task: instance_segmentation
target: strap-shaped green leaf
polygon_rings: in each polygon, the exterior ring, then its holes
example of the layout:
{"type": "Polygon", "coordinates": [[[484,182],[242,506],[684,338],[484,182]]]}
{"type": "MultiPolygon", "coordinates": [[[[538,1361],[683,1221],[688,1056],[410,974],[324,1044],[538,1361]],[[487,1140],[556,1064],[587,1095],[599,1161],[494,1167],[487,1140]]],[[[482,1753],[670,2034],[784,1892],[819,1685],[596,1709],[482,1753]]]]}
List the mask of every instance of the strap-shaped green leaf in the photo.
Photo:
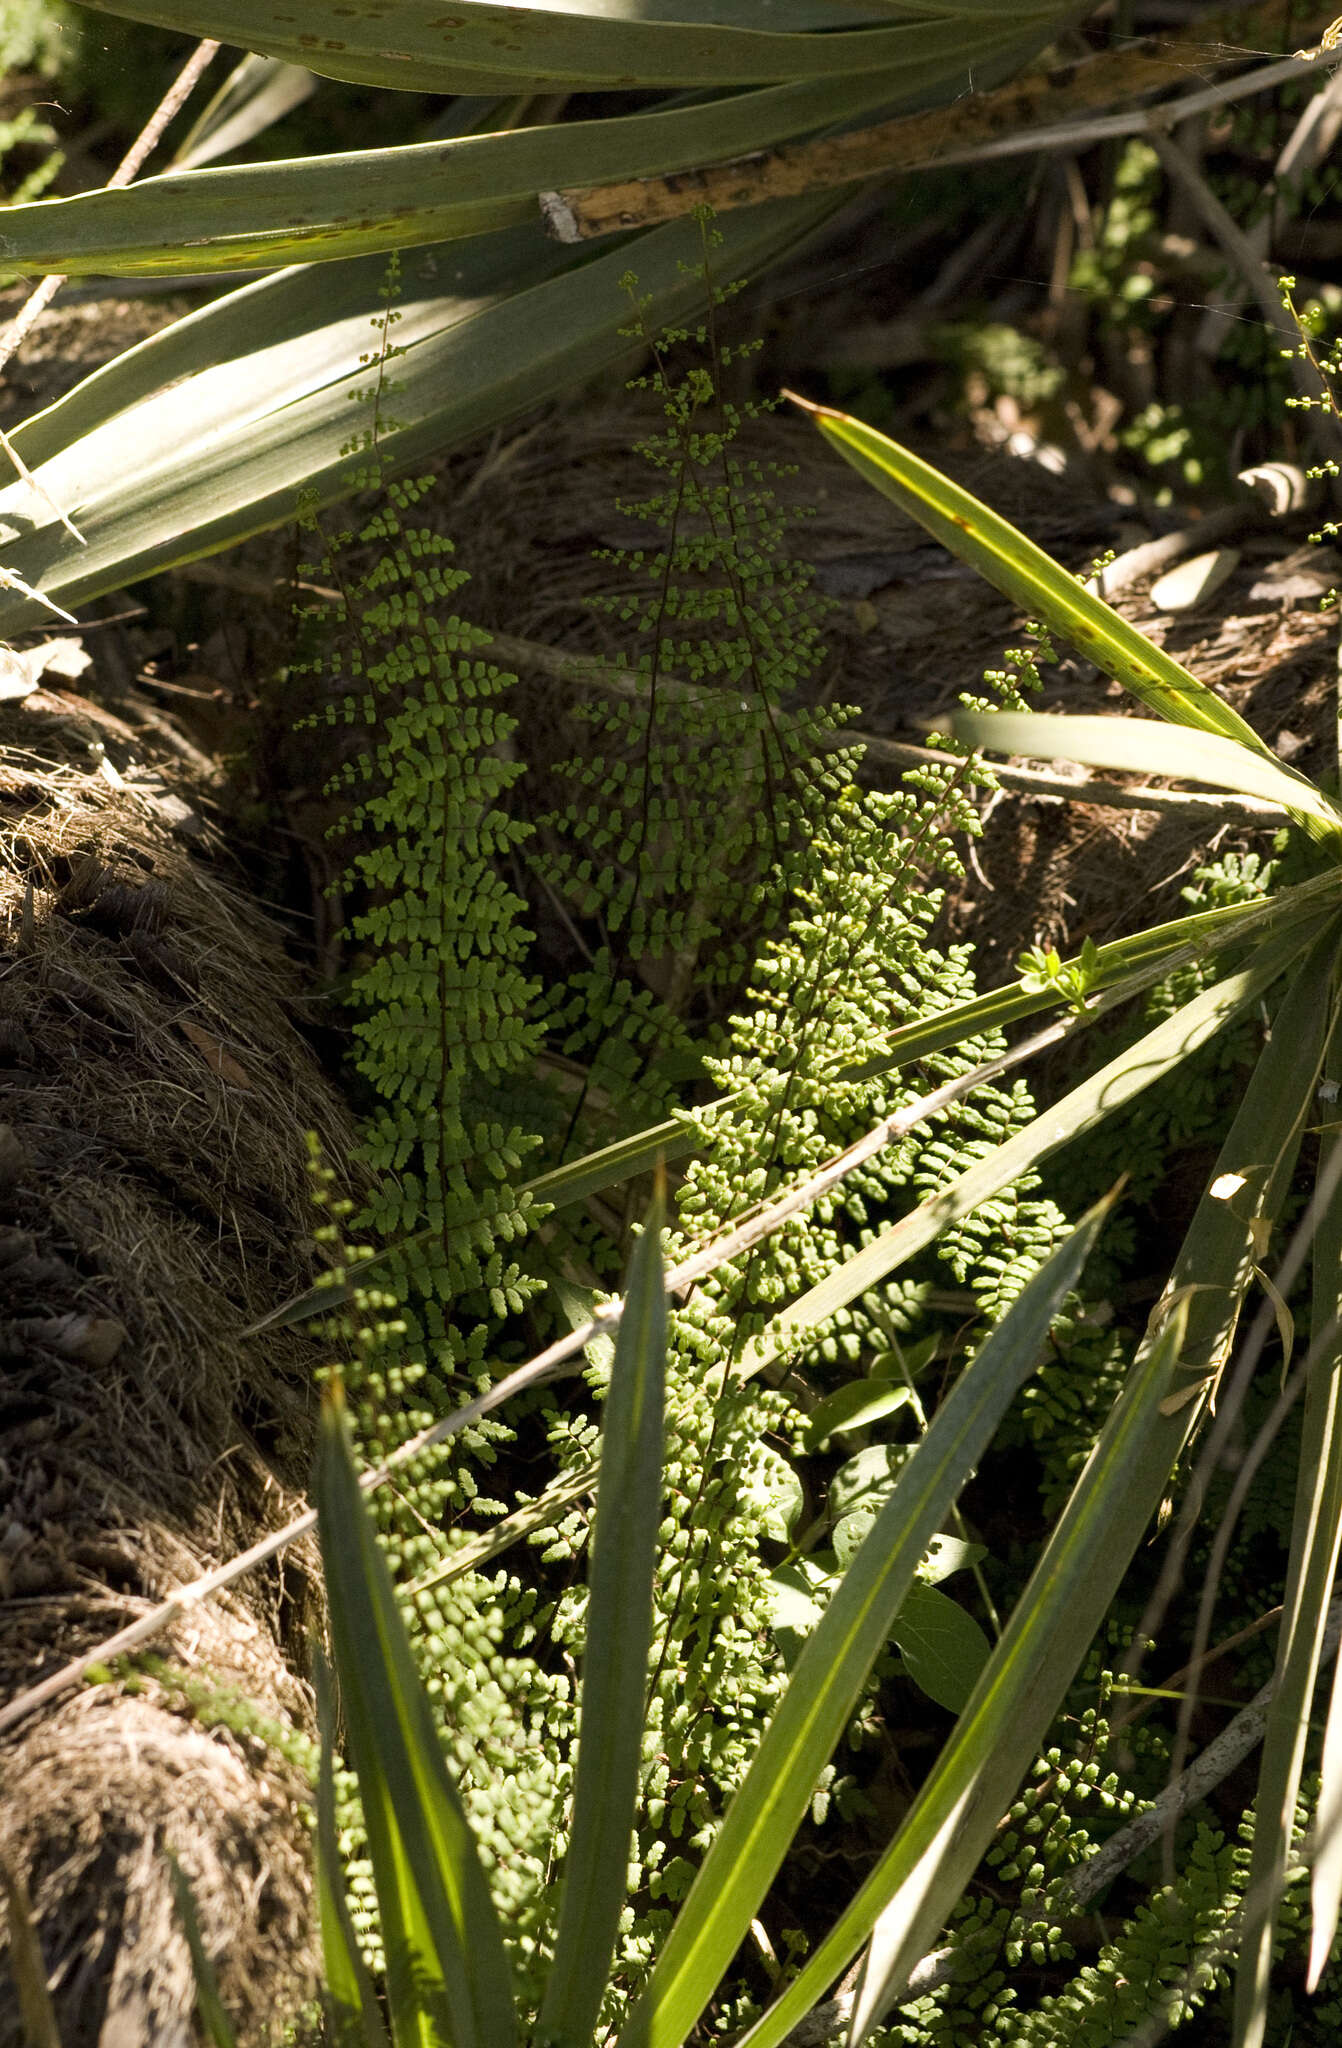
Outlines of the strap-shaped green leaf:
{"type": "Polygon", "coordinates": [[[195,1983],[197,2012],[206,2035],[213,2048],[237,2048],[236,2037],[223,2005],[214,1968],[205,1948],[191,1885],[175,1855],[169,1850],[167,1857],[175,1905],[188,1944],[195,1983]]]}
{"type": "MultiPolygon", "coordinates": [[[[106,189],[5,209],[0,248],[11,268],[79,274],[156,275],[331,261],[475,236],[538,221],[540,191],[685,170],[716,157],[764,148],[795,135],[885,107],[901,96],[931,90],[956,67],[929,54],[897,72],[874,70],[811,83],[786,84],[687,107],[459,137],[373,151],[338,152],[295,160],[168,173],[119,190],[106,189]]],[[[1001,36],[984,42],[983,57],[1007,45],[1001,36]]]]}
{"type": "Polygon", "coordinates": [[[334,1718],[329,1668],[319,1647],[314,1657],[314,1678],[321,1745],[316,1807],[315,1872],[324,1969],[323,1996],[329,2024],[340,2048],[387,2048],[387,2038],[373,1986],[357,1944],[346,1898],[337,1829],[334,1778],[334,1718]]]}
{"type": "Polygon", "coordinates": [[[1250,962],[1201,993],[951,1183],[944,1192],[882,1230],[867,1245],[782,1311],[745,1352],[744,1369],[754,1372],[795,1343],[802,1332],[823,1323],[930,1244],[948,1227],[1033,1169],[1037,1163],[1099,1123],[1182,1062],[1249,1005],[1304,952],[1317,934],[1324,914],[1316,911],[1263,943],[1250,962]]]}
{"type": "Polygon", "coordinates": [[[531,7],[508,0],[456,0],[449,11],[436,0],[385,0],[375,9],[336,12],[311,0],[294,0],[282,12],[268,0],[90,0],[98,10],[297,62],[327,77],[407,91],[479,94],[659,87],[716,87],[852,73],[900,64],[944,43],[973,53],[973,29],[983,22],[1012,28],[1074,12],[1043,0],[1031,5],[991,0],[945,0],[908,10],[922,19],[818,35],[760,30],[757,4],[698,6],[695,0],[676,0],[674,5],[531,7]]]}
{"type": "MultiPolygon", "coordinates": [[[[1111,991],[1125,999],[1194,961],[1212,958],[1220,951],[1286,927],[1312,903],[1338,895],[1342,882],[1331,870],[1257,902],[1227,904],[1149,928],[1096,948],[1090,987],[1097,993],[1111,991]]],[[[1053,989],[1030,985],[1025,978],[895,1029],[871,1057],[842,1071],[844,1081],[872,1078],[987,1032],[1002,1029],[1059,1005],[1062,999],[1053,989]]]]}
{"type": "Polygon", "coordinates": [[[1159,714],[1173,722],[1224,735],[1272,759],[1268,747],[1236,712],[1187,669],[1153,644],[1006,520],[905,448],[848,415],[796,398],[828,441],[879,490],[1032,617],[1040,619],[1159,714]]]}
{"type": "Polygon", "coordinates": [[[664,1390],[667,1319],[660,1240],[663,1201],[655,1197],[633,1256],[605,1406],[582,1682],[580,1730],[572,1825],[565,1866],[555,1951],[537,2029],[539,2038],[566,2048],[589,2048],[607,1982],[627,1883],[639,1781],[658,1530],[662,1516],[664,1390]]]}
{"type": "Polygon", "coordinates": [[[775,2048],[873,1936],[851,2021],[850,2042],[859,2042],[893,2001],[966,1883],[1020,1782],[1156,1509],[1201,1404],[1190,1398],[1226,1360],[1256,1260],[1258,1238],[1284,1196],[1310,1103],[1327,1003],[1322,1001],[1339,935],[1335,922],[1320,935],[1303,971],[1294,978],[1121,1394],[972,1697],[880,1863],[788,1990],[745,2036],[739,2048],[775,2048]],[[1233,1205],[1210,1192],[1227,1175],[1240,1176],[1251,1199],[1233,1205]]]}
{"type": "MultiPolygon", "coordinates": [[[[1257,2048],[1264,2035],[1278,1913],[1292,1851],[1296,1850],[1295,1817],[1325,1630],[1342,1540],[1342,1213],[1342,1145],[1335,1126],[1323,1138],[1315,1178],[1317,1213],[1313,1215],[1311,1337],[1286,1587],[1277,1644],[1276,1685],[1268,1712],[1258,1784],[1249,1878],[1242,1916],[1234,2016],[1234,2048],[1257,2048]]],[[[1314,1894],[1321,1910],[1312,1933],[1311,1968],[1328,1954],[1338,1911],[1327,1862],[1315,1871],[1314,1894]]],[[[1335,961],[1332,987],[1320,990],[1320,1008],[1331,1010],[1333,1043],[1329,1064],[1334,1080],[1342,1070],[1336,1038],[1339,994],[1335,961]]],[[[1326,1767],[1323,1793],[1337,1798],[1326,1767]]],[[[1325,1745],[1325,1763],[1336,1770],[1336,1756],[1325,1745]]]]}
{"type": "Polygon", "coordinates": [[[1041,715],[1029,713],[960,711],[952,720],[957,736],[976,748],[1043,759],[1069,759],[1095,766],[1196,781],[1248,795],[1264,797],[1288,810],[1316,836],[1336,842],[1342,837],[1342,815],[1304,775],[1279,761],[1259,744],[1251,748],[1237,739],[1210,731],[1170,730],[1168,723],[1118,717],[1041,715]]]}
{"type": "Polygon", "coordinates": [[[386,1949],[388,1999],[396,2048],[511,2048],[517,2031],[509,1968],[500,1928],[465,1813],[447,1771],[429,1703],[420,1684],[388,1572],[358,1486],[338,1397],[328,1396],[321,1420],[315,1491],[329,1605],[332,1646],[351,1758],[357,1772],[386,1949]]]}
{"type": "MultiPolygon", "coordinates": [[[[347,494],[349,461],[338,453],[350,429],[350,392],[364,380],[371,319],[384,312],[385,261],[378,257],[290,271],[241,289],[192,314],[107,365],[10,436],[44,491],[78,519],[82,548],[22,481],[0,490],[0,521],[10,532],[3,564],[50,595],[79,602],[292,519],[300,490],[327,504],[347,494]]],[[[655,325],[683,319],[703,304],[701,236],[694,222],[675,222],[593,258],[550,241],[538,224],[407,255],[402,274],[394,414],[379,442],[386,464],[400,471],[501,423],[615,363],[629,346],[619,331],[630,309],[620,278],[632,268],[655,325]]],[[[719,255],[724,276],[751,276],[826,218],[843,197],[826,196],[727,215],[719,255]]],[[[46,612],[0,579],[0,637],[45,622],[46,612]]]]}
{"type": "Polygon", "coordinates": [[[619,2048],[681,2048],[707,2005],[778,1869],[873,1663],[887,1640],[927,1547],[981,1457],[1021,1382],[1038,1362],[1050,1325],[1081,1272],[1111,1204],[1099,1203],[1035,1275],[959,1380],[914,1451],[801,1653],[789,1685],[659,1956],[651,1978],[619,2036],[619,2048]]]}
{"type": "MultiPolygon", "coordinates": [[[[1285,928],[1312,906],[1339,893],[1339,877],[1330,871],[1257,903],[1232,904],[1172,921],[1097,948],[1093,987],[1127,998],[1192,961],[1214,957],[1218,951],[1285,928]]],[[[957,1005],[891,1033],[881,1052],[836,1074],[839,1081],[873,1078],[989,1031],[998,1030],[1058,1005],[1058,995],[1017,982],[957,1005]]],[[[668,1163],[697,1149],[696,1127],[687,1119],[673,1119],[588,1154],[526,1182],[520,1191],[537,1203],[558,1210],[650,1170],[659,1158],[668,1163]]],[[[418,1235],[381,1250],[340,1283],[316,1285],[247,1329],[244,1336],[328,1313],[349,1299],[367,1275],[418,1239],[418,1235]]],[[[722,1097],[705,1107],[704,1114],[722,1113],[734,1098],[722,1097]]]]}

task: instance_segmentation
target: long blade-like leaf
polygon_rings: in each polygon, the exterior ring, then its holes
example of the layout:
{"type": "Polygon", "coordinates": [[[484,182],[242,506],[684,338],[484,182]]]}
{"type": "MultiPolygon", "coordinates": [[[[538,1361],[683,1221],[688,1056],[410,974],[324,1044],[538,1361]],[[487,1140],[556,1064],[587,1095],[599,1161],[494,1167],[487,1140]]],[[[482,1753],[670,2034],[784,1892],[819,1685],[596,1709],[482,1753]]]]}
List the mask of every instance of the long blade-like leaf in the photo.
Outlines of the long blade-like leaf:
{"type": "MultiPolygon", "coordinates": [[[[1265,2029],[1274,1939],[1295,1833],[1296,1809],[1327,1614],[1342,1541],[1342,1237],[1342,1146],[1334,1129],[1322,1142],[1315,1184],[1319,1212],[1314,1218],[1311,1352],[1305,1398],[1287,1580],[1277,1646],[1276,1683],[1268,1714],[1256,1801],[1250,1872],[1241,1922],[1234,2019],[1234,2048],[1259,2048],[1265,2029]]],[[[1327,1900],[1313,1935],[1312,1955],[1328,1954],[1337,1908],[1327,1900]]],[[[1330,995],[1335,1026],[1339,993],[1335,980],[1330,995]]]]}
{"type": "Polygon", "coordinates": [[[792,1986],[745,2036],[740,2048],[775,2048],[851,1959],[868,1935],[874,1935],[853,2015],[851,2040],[860,2040],[892,2002],[963,1888],[1019,1784],[1158,1504],[1200,1404],[1184,1397],[1224,1364],[1258,1255],[1258,1238],[1286,1195],[1292,1162],[1309,1113],[1324,1020],[1320,1003],[1338,938],[1335,927],[1324,934],[1288,993],[1127,1381],[976,1690],[888,1850],[792,1986]],[[1249,1195],[1234,1206],[1209,1192],[1227,1173],[1240,1176],[1249,1195]]]}
{"type": "Polygon", "coordinates": [[[958,1220],[1033,1169],[1042,1159],[1082,1135],[1180,1064],[1255,1001],[1318,935],[1318,914],[1265,942],[1248,964],[1205,990],[957,1179],[941,1194],[891,1225],[776,1317],[745,1353],[746,1369],[754,1371],[883,1280],[958,1220]]]}
{"type": "MultiPolygon", "coordinates": [[[[1267,929],[1289,925],[1312,900],[1339,893],[1339,878],[1331,870],[1260,901],[1224,905],[1157,925],[1096,948],[1090,986],[1092,992],[1138,993],[1155,979],[1266,934],[1267,929]]],[[[1057,990],[1030,984],[1025,978],[894,1029],[870,1058],[842,1070],[843,1081],[873,1078],[989,1031],[1001,1030],[1060,1003],[1057,990]]]]}
{"type": "Polygon", "coordinates": [[[1038,1363],[1051,1323],[1080,1274],[1111,1204],[1111,1197],[1094,1208],[1033,1279],[984,1344],[932,1421],[802,1651],[789,1685],[660,1953],[649,1982],[620,2034],[620,2048],[676,2048],[687,2040],[748,1928],[785,1854],[875,1660],[887,1639],[923,1554],[988,1445],[1020,1383],[1038,1363]]]}
{"type": "Polygon", "coordinates": [[[561,2048],[590,2048],[607,1982],[627,1883],[640,1771],[657,1538],[662,1513],[664,1385],[667,1321],[660,1239],[662,1202],[655,1198],[633,1257],[605,1409],[582,1683],[580,1734],[573,1812],[555,1949],[537,2035],[561,2048]]]}
{"type": "Polygon", "coordinates": [[[314,1677],[321,1745],[316,1806],[315,1867],[324,1970],[323,1994],[335,2036],[342,2048],[361,2042],[363,2048],[387,2048],[387,2038],[371,1979],[358,1947],[346,1899],[337,1830],[334,1773],[334,1716],[329,1669],[319,1647],[314,1658],[314,1677]]]}
{"type": "Polygon", "coordinates": [[[797,398],[827,440],[868,480],[999,590],[1048,625],[1151,708],[1173,722],[1224,735],[1272,759],[1268,746],[1238,714],[1188,670],[1152,643],[1001,516],[906,449],[850,416],[797,398]]]}
{"type": "MultiPolygon", "coordinates": [[[[962,59],[923,54],[899,72],[875,70],[816,83],[786,84],[696,106],[452,138],[442,141],[276,162],[170,173],[119,191],[101,190],[6,209],[0,243],[7,267],[71,274],[160,275],[341,259],[469,237],[539,221],[538,193],[569,185],[667,173],[727,154],[765,148],[796,134],[850,119],[938,85],[959,70],[962,59]]],[[[986,57],[1007,45],[1000,35],[973,52],[986,57]]]]}
{"type": "MultiPolygon", "coordinates": [[[[81,548],[24,482],[0,491],[0,560],[35,587],[79,602],[293,518],[300,489],[327,503],[347,494],[350,394],[365,377],[371,319],[383,313],[384,262],[374,258],[298,270],[244,288],[200,310],[115,360],[10,437],[46,493],[74,515],[87,544],[81,548]]],[[[654,324],[682,319],[703,303],[700,233],[694,223],[674,223],[589,261],[547,239],[540,227],[512,230],[406,258],[396,338],[394,422],[385,422],[380,446],[387,465],[400,469],[478,435],[613,365],[627,349],[624,272],[635,272],[654,324]]],[[[722,275],[750,276],[824,220],[837,202],[828,197],[758,209],[723,220],[722,275]]],[[[44,609],[0,579],[0,637],[45,621],[44,609]]]]}
{"type": "Polygon", "coordinates": [[[215,1971],[205,1948],[191,1886],[175,1855],[168,1851],[168,1864],[175,1905],[189,1948],[195,1982],[197,2011],[208,2040],[217,2048],[237,2048],[237,2040],[221,1999],[215,1971]]]}
{"type": "Polygon", "coordinates": [[[311,96],[317,82],[308,68],[251,54],[241,59],[191,127],[174,154],[171,170],[182,171],[205,165],[244,146],[311,96]]]}
{"type": "Polygon", "coordinates": [[[952,719],[957,736],[974,747],[1042,759],[1069,759],[1106,768],[1158,774],[1267,798],[1303,820],[1308,818],[1333,840],[1342,835],[1342,816],[1307,778],[1264,752],[1218,733],[1186,730],[1170,732],[1168,724],[1130,718],[960,711],[952,719]]]}
{"type": "Polygon", "coordinates": [[[430,1706],[419,1681],[390,1578],[360,1491],[337,1399],[329,1396],[322,1415],[315,1488],[335,1665],[352,1759],[358,1776],[386,1946],[389,2002],[397,2047],[442,2038],[457,2048],[510,2048],[517,2030],[508,1963],[497,1918],[465,1813],[446,1770],[430,1706]]]}
{"type": "MultiPolygon", "coordinates": [[[[1172,921],[1097,948],[1093,988],[1128,997],[1183,966],[1292,923],[1316,900],[1338,894],[1339,878],[1329,871],[1260,902],[1232,904],[1172,921]]],[[[1026,986],[1022,980],[891,1032],[880,1052],[835,1074],[840,1083],[876,1077],[991,1030],[999,1030],[1059,1004],[1057,992],[1026,986]]],[[[651,1170],[659,1158],[668,1164],[697,1150],[696,1126],[685,1118],[656,1125],[522,1183],[519,1195],[556,1211],[651,1170]]],[[[342,1280],[320,1282],[239,1333],[247,1337],[328,1313],[350,1299],[371,1273],[403,1251],[439,1233],[428,1230],[379,1249],[342,1280]]],[[[705,1118],[721,1114],[735,1098],[721,1097],[703,1107],[705,1118]]]]}
{"type": "Polygon", "coordinates": [[[23,1877],[0,1858],[0,1893],[4,1893],[6,1908],[5,1916],[9,1950],[8,1965],[17,2000],[19,2018],[25,2035],[25,2048],[63,2048],[48,1988],[41,1942],[33,1921],[31,1904],[23,1877]]]}
{"type": "MultiPolygon", "coordinates": [[[[280,57],[336,79],[403,90],[472,94],[699,86],[716,87],[859,72],[900,64],[942,34],[959,35],[963,50],[979,23],[1014,28],[1074,11],[1040,0],[1033,5],[992,0],[944,0],[916,11],[922,20],[815,35],[761,29],[759,8],[704,8],[686,0],[661,8],[646,0],[635,6],[528,6],[509,0],[456,0],[448,13],[434,0],[385,0],[375,9],[342,13],[298,0],[282,13],[268,0],[100,0],[91,1],[103,11],[280,57]]],[[[811,21],[824,20],[819,9],[809,8],[811,21]]]]}
{"type": "Polygon", "coordinates": [[[1306,1987],[1312,1994],[1330,1960],[1342,1905],[1342,1658],[1334,1666],[1321,1763],[1321,1784],[1315,1819],[1314,1857],[1311,1874],[1311,1940],[1306,1987]]]}

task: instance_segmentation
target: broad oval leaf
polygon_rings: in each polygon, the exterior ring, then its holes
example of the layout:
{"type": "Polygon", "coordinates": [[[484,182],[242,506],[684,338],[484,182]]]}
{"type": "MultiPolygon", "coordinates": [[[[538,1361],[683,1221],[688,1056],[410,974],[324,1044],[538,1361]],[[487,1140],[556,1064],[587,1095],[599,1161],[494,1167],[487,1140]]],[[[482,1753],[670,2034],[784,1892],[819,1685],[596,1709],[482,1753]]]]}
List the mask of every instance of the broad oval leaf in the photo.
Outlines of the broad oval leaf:
{"type": "Polygon", "coordinates": [[[820,1402],[809,1417],[804,1436],[806,1451],[818,1450],[831,1436],[867,1427],[908,1404],[912,1398],[911,1390],[906,1384],[874,1379],[860,1379],[846,1383],[820,1402]]]}
{"type": "Polygon", "coordinates": [[[992,1651],[986,1633],[965,1609],[933,1587],[918,1583],[911,1587],[890,1630],[910,1678],[931,1699],[951,1713],[959,1713],[966,1704],[992,1651]]]}

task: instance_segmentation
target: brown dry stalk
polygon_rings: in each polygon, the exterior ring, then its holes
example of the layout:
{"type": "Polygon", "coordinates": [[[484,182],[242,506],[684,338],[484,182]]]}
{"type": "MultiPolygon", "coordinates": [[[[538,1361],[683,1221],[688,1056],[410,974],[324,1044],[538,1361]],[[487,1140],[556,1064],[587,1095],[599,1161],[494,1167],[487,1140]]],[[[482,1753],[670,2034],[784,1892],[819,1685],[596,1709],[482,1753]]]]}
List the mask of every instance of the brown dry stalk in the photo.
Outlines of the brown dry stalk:
{"type": "MultiPolygon", "coordinates": [[[[1131,101],[1262,54],[1265,41],[1325,36],[1334,6],[1299,5],[1297,0],[1264,0],[1203,17],[1178,35],[1149,37],[1046,72],[1036,72],[992,92],[973,95],[934,111],[863,127],[855,132],[772,149],[730,163],[540,196],[543,215],[554,238],[570,243],[679,217],[706,203],[718,212],[834,187],[903,170],[915,170],[1008,136],[1020,136],[1119,101],[1131,101]]],[[[1298,61],[1328,53],[1326,43],[1298,61]]]]}

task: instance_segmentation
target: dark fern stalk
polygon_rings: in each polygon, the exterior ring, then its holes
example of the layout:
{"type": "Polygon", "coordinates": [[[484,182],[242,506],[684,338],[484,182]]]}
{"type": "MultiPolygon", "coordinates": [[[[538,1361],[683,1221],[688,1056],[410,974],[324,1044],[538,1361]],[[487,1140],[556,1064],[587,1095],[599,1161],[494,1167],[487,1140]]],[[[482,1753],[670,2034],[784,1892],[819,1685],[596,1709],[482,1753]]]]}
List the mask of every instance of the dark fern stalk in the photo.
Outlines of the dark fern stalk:
{"type": "Polygon", "coordinates": [[[819,741],[844,715],[808,709],[799,694],[824,657],[820,601],[805,567],[783,555],[784,522],[766,467],[743,456],[736,445],[743,423],[768,408],[734,406],[721,394],[722,373],[739,353],[717,331],[718,310],[732,294],[711,276],[713,231],[701,221],[706,317],[697,327],[652,331],[632,272],[623,281],[633,312],[623,332],[646,347],[653,367],[630,385],[657,398],[666,424],[638,444],[638,453],[665,480],[662,488],[618,508],[657,535],[652,544],[603,550],[614,581],[634,585],[634,592],[592,601],[630,631],[617,665],[644,678],[643,701],[593,704],[582,712],[589,743],[554,772],[569,801],[543,821],[552,839],[547,876],[580,916],[597,921],[602,944],[590,968],[571,982],[554,1015],[566,1052],[586,1052],[593,1063],[589,1084],[618,1092],[629,1115],[664,1113],[669,1091],[657,1067],[666,1054],[693,1050],[680,1021],[696,1003],[702,1018],[716,992],[739,984],[761,935],[775,927],[787,894],[786,863],[810,827],[819,741]],[[701,355],[679,374],[674,359],[687,346],[701,355]]]}

